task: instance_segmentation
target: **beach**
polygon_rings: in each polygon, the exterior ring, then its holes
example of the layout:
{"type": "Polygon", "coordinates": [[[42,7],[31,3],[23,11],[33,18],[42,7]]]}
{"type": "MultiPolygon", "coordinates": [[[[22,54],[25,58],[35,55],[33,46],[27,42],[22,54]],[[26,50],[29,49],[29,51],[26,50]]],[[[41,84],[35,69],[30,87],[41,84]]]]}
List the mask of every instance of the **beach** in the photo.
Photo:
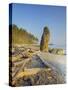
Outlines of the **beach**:
{"type": "Polygon", "coordinates": [[[14,86],[25,86],[29,85],[27,86],[36,85],[40,85],[44,84],[42,85],[46,84],[44,85],[53,84],[61,84],[66,83],[66,55],[61,55],[63,54],[58,55],[58,54],[42,52],[39,50],[39,46],[37,45],[14,45],[12,48],[12,52],[11,50],[12,56],[12,61],[10,57],[10,70],[11,74],[9,75],[12,77],[12,81],[11,79],[10,81],[13,87],[14,86]]]}

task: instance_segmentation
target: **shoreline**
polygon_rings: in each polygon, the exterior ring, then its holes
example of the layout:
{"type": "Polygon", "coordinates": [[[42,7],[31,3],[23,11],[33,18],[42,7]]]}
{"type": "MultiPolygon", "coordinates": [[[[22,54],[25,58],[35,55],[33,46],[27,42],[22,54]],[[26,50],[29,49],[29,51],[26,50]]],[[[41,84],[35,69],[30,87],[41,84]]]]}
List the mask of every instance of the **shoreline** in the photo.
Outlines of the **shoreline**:
{"type": "Polygon", "coordinates": [[[39,52],[38,54],[40,57],[44,62],[45,63],[50,66],[50,67],[55,69],[63,78],[65,81],[66,79],[66,55],[58,55],[49,53],[39,52]]]}

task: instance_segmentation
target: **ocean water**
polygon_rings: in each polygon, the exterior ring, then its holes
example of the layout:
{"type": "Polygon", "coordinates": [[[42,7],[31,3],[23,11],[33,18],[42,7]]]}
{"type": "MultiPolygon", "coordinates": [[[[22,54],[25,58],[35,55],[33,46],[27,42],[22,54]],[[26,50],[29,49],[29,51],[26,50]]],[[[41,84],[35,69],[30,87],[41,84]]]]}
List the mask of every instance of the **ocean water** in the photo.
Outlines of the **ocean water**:
{"type": "Polygon", "coordinates": [[[59,48],[66,49],[66,45],[59,45],[53,44],[55,45],[49,45],[49,47],[55,48],[59,48]]]}

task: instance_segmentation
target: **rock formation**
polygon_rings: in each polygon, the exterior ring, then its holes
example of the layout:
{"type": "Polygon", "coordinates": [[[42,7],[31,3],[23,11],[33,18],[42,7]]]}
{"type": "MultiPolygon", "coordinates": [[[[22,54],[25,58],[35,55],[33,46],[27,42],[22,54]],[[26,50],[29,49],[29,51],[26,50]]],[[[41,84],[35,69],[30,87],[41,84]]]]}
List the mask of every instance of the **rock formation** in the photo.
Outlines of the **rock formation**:
{"type": "Polygon", "coordinates": [[[48,52],[55,54],[61,55],[65,55],[65,50],[64,50],[60,48],[53,48],[48,50],[50,51],[48,52]]]}
{"type": "Polygon", "coordinates": [[[44,27],[43,33],[41,39],[40,46],[40,50],[43,51],[48,52],[48,44],[50,37],[50,33],[48,27],[44,27]]]}

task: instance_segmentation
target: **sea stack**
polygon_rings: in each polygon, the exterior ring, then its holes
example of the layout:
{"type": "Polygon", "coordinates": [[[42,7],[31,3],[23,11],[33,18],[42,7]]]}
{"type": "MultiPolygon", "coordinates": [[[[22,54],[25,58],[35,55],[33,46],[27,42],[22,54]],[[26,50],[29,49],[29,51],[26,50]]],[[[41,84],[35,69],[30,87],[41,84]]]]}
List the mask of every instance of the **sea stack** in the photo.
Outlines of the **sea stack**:
{"type": "Polygon", "coordinates": [[[48,52],[48,45],[50,37],[50,32],[48,28],[49,27],[44,27],[43,32],[41,39],[40,46],[40,51],[43,51],[48,52]]]}

